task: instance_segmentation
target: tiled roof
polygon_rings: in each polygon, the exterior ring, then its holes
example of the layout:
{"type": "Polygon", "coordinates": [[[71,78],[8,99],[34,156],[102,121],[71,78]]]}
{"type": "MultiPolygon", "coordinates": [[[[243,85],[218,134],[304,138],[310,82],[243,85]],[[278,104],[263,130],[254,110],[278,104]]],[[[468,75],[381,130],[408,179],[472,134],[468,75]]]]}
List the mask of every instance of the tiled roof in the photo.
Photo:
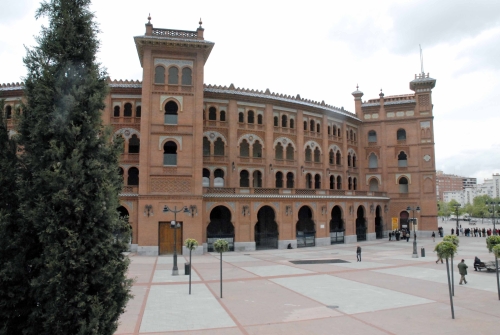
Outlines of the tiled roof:
{"type": "MultiPolygon", "coordinates": [[[[384,105],[393,105],[404,104],[415,103],[417,102],[413,99],[408,99],[410,100],[401,100],[384,102],[384,105]]],[[[374,102],[372,103],[364,103],[363,102],[362,107],[379,106],[380,104],[380,102],[374,102]]]]}

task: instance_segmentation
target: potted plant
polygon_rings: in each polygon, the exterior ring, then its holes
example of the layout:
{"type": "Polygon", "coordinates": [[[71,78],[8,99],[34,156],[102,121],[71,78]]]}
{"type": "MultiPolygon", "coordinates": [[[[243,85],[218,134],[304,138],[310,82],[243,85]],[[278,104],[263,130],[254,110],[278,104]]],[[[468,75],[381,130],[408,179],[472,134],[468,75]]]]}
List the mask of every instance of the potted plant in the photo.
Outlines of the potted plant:
{"type": "MultiPolygon", "coordinates": [[[[453,243],[458,249],[459,244],[459,240],[458,236],[454,235],[448,235],[443,238],[443,241],[449,242],[453,243]]],[[[454,295],[454,282],[453,263],[453,255],[451,255],[451,290],[453,297],[454,295]]]]}
{"type": "Polygon", "coordinates": [[[223,239],[219,239],[214,242],[213,246],[214,250],[220,254],[220,296],[222,299],[222,253],[228,251],[229,249],[229,245],[227,241],[223,239]]]}
{"type": "Polygon", "coordinates": [[[187,239],[186,239],[184,244],[186,248],[188,248],[190,252],[189,253],[189,294],[191,294],[191,270],[192,264],[191,260],[192,250],[197,249],[195,248],[199,245],[198,244],[197,240],[189,238],[187,239]]]}
{"type": "Polygon", "coordinates": [[[434,249],[437,253],[440,258],[445,258],[446,260],[447,275],[448,281],[450,301],[452,317],[453,320],[454,318],[454,313],[452,293],[450,279],[450,271],[449,267],[448,258],[452,257],[456,253],[457,247],[454,243],[447,241],[443,241],[439,243],[438,243],[434,249]]]}

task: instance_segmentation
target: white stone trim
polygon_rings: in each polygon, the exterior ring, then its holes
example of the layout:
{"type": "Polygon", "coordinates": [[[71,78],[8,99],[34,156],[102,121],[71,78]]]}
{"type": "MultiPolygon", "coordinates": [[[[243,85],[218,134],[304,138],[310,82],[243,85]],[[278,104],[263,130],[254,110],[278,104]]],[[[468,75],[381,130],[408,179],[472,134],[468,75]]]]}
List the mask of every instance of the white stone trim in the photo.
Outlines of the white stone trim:
{"type": "Polygon", "coordinates": [[[216,131],[207,131],[203,133],[203,137],[207,137],[208,140],[212,143],[214,143],[217,138],[220,137],[226,145],[228,145],[227,140],[222,134],[216,131]]]}
{"type": "Polygon", "coordinates": [[[122,135],[125,139],[129,140],[132,136],[133,135],[137,135],[138,138],[140,138],[140,132],[135,129],[131,128],[121,128],[114,133],[117,135],[122,135]]]}
{"type": "Polygon", "coordinates": [[[179,104],[179,112],[183,112],[183,96],[164,95],[161,95],[160,98],[160,112],[163,112],[164,108],[164,104],[166,100],[170,100],[171,99],[176,100],[179,104]]]}
{"type": "Polygon", "coordinates": [[[166,67],[167,69],[171,66],[174,65],[181,68],[188,66],[192,68],[193,68],[193,61],[187,60],[179,60],[169,59],[155,58],[154,61],[154,65],[162,65],[166,67]]]}
{"type": "Polygon", "coordinates": [[[290,138],[283,136],[282,137],[278,137],[274,142],[273,144],[273,148],[275,148],[279,142],[283,147],[283,149],[286,150],[286,147],[291,143],[295,151],[296,149],[296,145],[290,138]]]}
{"type": "Polygon", "coordinates": [[[163,150],[163,144],[166,140],[171,139],[172,139],[176,140],[179,144],[179,150],[182,151],[182,136],[160,136],[159,141],[159,150],[163,150]]]}

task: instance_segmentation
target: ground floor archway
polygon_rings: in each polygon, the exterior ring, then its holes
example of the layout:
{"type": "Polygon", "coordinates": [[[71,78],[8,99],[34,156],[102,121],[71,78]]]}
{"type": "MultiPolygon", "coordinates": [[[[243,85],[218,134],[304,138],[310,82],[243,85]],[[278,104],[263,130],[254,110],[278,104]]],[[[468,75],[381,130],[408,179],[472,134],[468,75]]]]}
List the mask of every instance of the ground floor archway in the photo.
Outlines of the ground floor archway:
{"type": "Polygon", "coordinates": [[[258,212],[257,216],[258,220],[254,227],[255,241],[257,250],[274,249],[278,249],[278,238],[279,234],[278,230],[278,226],[275,220],[275,213],[273,209],[269,206],[263,206],[258,212]]]}
{"type": "Polygon", "coordinates": [[[344,225],[344,221],[342,218],[342,212],[340,206],[334,206],[331,212],[330,229],[330,244],[339,244],[344,243],[345,229],[344,225]]]}
{"type": "Polygon", "coordinates": [[[375,226],[376,238],[379,239],[384,238],[384,234],[383,219],[381,215],[381,207],[379,206],[376,207],[375,226]]]}
{"type": "Polygon", "coordinates": [[[316,236],[315,223],[312,217],[312,213],[311,209],[307,206],[302,206],[298,213],[298,220],[296,224],[296,232],[297,246],[298,248],[302,247],[306,247],[315,246],[315,240],[316,236]]]}
{"type": "Polygon", "coordinates": [[[231,214],[230,210],[226,207],[221,205],[221,206],[214,207],[210,213],[210,222],[206,229],[207,235],[207,252],[214,252],[213,243],[218,239],[224,239],[228,241],[229,247],[229,251],[234,251],[234,245],[235,231],[234,226],[231,221],[231,214]]]}
{"type": "Polygon", "coordinates": [[[363,206],[359,206],[357,210],[356,223],[356,229],[357,241],[366,241],[367,237],[367,231],[365,215],[365,210],[363,206]]]}

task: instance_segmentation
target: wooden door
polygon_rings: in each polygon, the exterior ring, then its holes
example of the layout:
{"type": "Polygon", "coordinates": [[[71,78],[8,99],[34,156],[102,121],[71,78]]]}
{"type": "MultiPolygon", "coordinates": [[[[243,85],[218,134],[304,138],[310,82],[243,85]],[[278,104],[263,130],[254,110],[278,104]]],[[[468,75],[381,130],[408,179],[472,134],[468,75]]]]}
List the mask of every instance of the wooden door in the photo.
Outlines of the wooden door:
{"type": "Polygon", "coordinates": [[[176,229],[172,228],[170,222],[160,222],[159,227],[159,255],[166,254],[173,254],[174,250],[174,236],[176,239],[176,248],[178,254],[182,254],[182,222],[177,221],[180,227],[176,229]]]}

